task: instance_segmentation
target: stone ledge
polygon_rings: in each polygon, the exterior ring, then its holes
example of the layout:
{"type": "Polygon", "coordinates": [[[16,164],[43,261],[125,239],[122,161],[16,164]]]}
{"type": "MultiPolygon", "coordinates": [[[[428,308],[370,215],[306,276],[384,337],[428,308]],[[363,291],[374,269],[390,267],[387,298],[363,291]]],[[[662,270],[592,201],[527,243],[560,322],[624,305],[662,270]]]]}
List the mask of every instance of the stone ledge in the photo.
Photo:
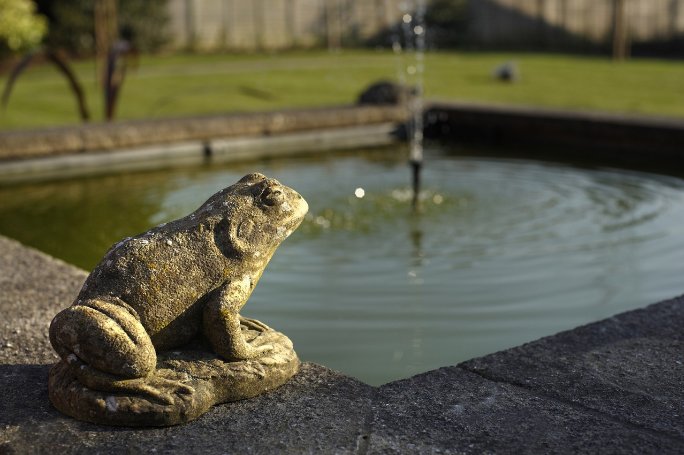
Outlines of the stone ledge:
{"type": "Polygon", "coordinates": [[[573,404],[585,409],[602,413],[618,421],[659,432],[667,433],[684,441],[684,298],[680,297],[672,300],[622,314],[495,354],[465,362],[460,366],[493,381],[515,384],[546,397],[573,404]]]}
{"type": "Polygon", "coordinates": [[[326,129],[350,127],[392,122],[401,124],[407,118],[406,111],[400,107],[388,106],[356,106],[350,105],[324,108],[296,109],[270,112],[242,113],[194,117],[100,123],[35,130],[0,132],[0,161],[114,150],[183,142],[205,142],[215,138],[254,137],[326,129]]]}
{"type": "Polygon", "coordinates": [[[57,310],[69,304],[86,276],[84,271],[0,236],[0,312],[4,317],[0,328],[0,453],[380,453],[635,453],[672,454],[684,452],[684,345],[683,341],[684,299],[676,299],[627,313],[455,366],[443,368],[375,388],[319,365],[307,363],[290,382],[273,392],[250,400],[217,406],[199,419],[182,426],[157,429],[110,428],[76,421],[58,413],[49,403],[47,395],[47,370],[56,358],[47,341],[47,325],[57,310]]]}
{"type": "Polygon", "coordinates": [[[599,413],[589,413],[584,410],[513,385],[491,381],[458,367],[446,367],[382,386],[374,402],[374,414],[370,442],[370,453],[566,453],[676,453],[682,449],[684,441],[617,422],[599,413]]]}
{"type": "Polygon", "coordinates": [[[63,179],[120,172],[162,169],[191,165],[195,166],[264,159],[274,157],[324,153],[333,150],[356,149],[366,147],[387,146],[398,141],[396,123],[389,122],[297,132],[291,132],[270,136],[224,137],[191,142],[181,142],[123,149],[110,150],[106,153],[99,151],[78,153],[0,161],[0,185],[43,180],[63,179]]]}
{"type": "Polygon", "coordinates": [[[543,158],[587,159],[594,164],[598,161],[611,165],[622,163],[630,165],[670,166],[682,167],[682,144],[684,140],[684,118],[673,118],[588,111],[577,111],[546,108],[445,101],[426,102],[425,137],[501,146],[506,150],[523,149],[526,157],[538,155],[543,158]]]}

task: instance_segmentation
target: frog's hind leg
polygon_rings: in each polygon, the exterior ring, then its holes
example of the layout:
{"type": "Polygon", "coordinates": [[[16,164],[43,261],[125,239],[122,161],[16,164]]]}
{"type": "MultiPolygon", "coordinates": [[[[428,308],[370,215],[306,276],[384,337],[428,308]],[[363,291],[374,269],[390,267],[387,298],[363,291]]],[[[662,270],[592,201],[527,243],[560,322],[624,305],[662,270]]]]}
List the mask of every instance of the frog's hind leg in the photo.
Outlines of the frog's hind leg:
{"type": "Polygon", "coordinates": [[[178,396],[191,394],[195,391],[181,379],[172,375],[168,378],[163,372],[156,372],[157,357],[155,349],[149,336],[141,323],[135,310],[118,299],[113,301],[89,300],[75,304],[59,313],[53,320],[50,327],[50,339],[54,348],[82,385],[94,390],[143,395],[154,401],[164,404],[173,404],[178,396]]]}
{"type": "Polygon", "coordinates": [[[73,305],[59,313],[53,320],[50,326],[50,341],[56,351],[65,362],[72,367],[79,379],[90,387],[89,382],[101,382],[97,378],[110,377],[114,380],[122,380],[144,378],[154,371],[156,366],[156,352],[151,340],[133,309],[121,301],[88,300],[73,305]]]}

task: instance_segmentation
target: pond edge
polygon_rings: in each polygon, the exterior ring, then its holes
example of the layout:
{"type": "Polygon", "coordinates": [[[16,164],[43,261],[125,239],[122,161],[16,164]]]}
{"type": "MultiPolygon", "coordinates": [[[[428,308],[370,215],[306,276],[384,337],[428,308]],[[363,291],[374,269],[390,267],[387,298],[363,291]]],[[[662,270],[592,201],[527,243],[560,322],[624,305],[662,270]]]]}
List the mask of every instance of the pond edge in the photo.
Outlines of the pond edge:
{"type": "Polygon", "coordinates": [[[18,453],[53,451],[72,453],[91,451],[105,453],[121,452],[210,453],[334,452],[339,453],[445,453],[595,452],[681,453],[684,446],[684,332],[684,297],[677,298],[634,310],[497,353],[374,387],[317,364],[305,363],[301,372],[279,390],[250,400],[218,406],[196,421],[185,425],[161,429],[117,429],[78,422],[58,413],[48,402],[46,385],[48,365],[57,360],[47,340],[47,327],[53,314],[70,303],[86,276],[86,272],[15,241],[0,236],[0,309],[5,319],[0,324],[0,386],[5,391],[0,398],[0,452],[18,453]]]}

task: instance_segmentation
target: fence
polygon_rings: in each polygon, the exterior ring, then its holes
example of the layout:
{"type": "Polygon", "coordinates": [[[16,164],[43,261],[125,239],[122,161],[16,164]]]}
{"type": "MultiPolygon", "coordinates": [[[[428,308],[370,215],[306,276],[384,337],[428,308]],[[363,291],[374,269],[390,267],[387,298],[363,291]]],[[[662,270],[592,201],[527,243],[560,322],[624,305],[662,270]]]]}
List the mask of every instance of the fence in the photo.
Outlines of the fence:
{"type": "Polygon", "coordinates": [[[401,0],[170,0],[169,4],[174,47],[200,49],[263,50],[326,45],[330,47],[362,43],[380,31],[396,22],[401,13],[400,8],[401,0]]]}
{"type": "Polygon", "coordinates": [[[616,15],[620,15],[620,3],[623,4],[622,18],[628,39],[634,43],[655,42],[664,42],[681,38],[684,33],[684,0],[479,0],[469,1],[469,39],[473,43],[485,46],[507,46],[524,45],[531,46],[562,47],[582,44],[590,46],[610,45],[613,41],[616,21],[616,15]]]}
{"type": "MultiPolygon", "coordinates": [[[[395,26],[403,13],[402,6],[416,4],[410,0],[169,0],[173,47],[206,50],[267,50],[319,46],[337,47],[363,44],[381,32],[395,26]]],[[[633,42],[671,41],[684,36],[684,0],[470,0],[466,9],[466,25],[462,35],[464,43],[484,47],[517,47],[562,49],[576,46],[609,47],[614,37],[617,3],[624,3],[625,35],[633,42]]],[[[425,0],[429,7],[432,0],[425,0]]]]}

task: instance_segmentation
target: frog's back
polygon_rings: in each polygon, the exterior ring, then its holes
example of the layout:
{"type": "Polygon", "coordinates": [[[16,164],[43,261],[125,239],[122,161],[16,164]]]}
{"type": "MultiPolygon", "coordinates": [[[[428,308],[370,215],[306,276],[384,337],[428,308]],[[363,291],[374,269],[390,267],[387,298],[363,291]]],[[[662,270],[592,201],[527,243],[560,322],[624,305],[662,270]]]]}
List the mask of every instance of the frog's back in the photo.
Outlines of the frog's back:
{"type": "Polygon", "coordinates": [[[118,298],[136,311],[143,325],[154,341],[156,337],[167,338],[162,332],[179,332],[184,327],[194,334],[198,330],[201,317],[201,301],[209,292],[222,284],[230,274],[229,265],[215,246],[211,232],[178,232],[174,234],[151,231],[140,236],[128,239],[115,246],[92,271],[79,295],[78,300],[118,298]]]}

